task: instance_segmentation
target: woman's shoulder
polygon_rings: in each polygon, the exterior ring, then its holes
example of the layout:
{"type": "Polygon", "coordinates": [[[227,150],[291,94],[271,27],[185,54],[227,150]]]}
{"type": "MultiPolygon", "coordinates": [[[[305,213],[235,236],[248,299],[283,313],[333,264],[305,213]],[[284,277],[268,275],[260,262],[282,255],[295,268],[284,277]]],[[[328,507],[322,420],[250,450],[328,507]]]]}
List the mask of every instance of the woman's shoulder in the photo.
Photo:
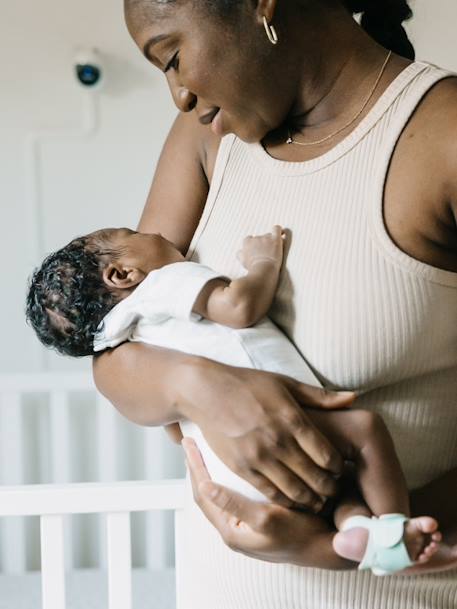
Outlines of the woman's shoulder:
{"type": "Polygon", "coordinates": [[[173,127],[174,130],[179,133],[179,137],[182,143],[194,147],[195,153],[200,160],[202,170],[209,184],[211,183],[215,163],[221,140],[221,138],[213,133],[209,125],[204,125],[200,123],[198,115],[195,111],[187,113],[180,113],[177,118],[173,127]]]}
{"type": "Polygon", "coordinates": [[[443,186],[445,199],[457,206],[457,196],[457,74],[450,73],[449,76],[437,82],[429,91],[422,101],[412,121],[412,133],[416,133],[422,145],[424,161],[437,169],[437,177],[443,186]]]}
{"type": "Polygon", "coordinates": [[[385,190],[384,209],[384,219],[389,235],[400,249],[417,259],[440,268],[457,272],[457,76],[451,75],[436,83],[423,97],[405,128],[398,142],[392,159],[385,190]]]}
{"type": "Polygon", "coordinates": [[[432,135],[437,142],[441,141],[444,144],[451,144],[456,142],[455,136],[457,131],[457,74],[451,73],[434,84],[425,95],[418,107],[413,120],[415,127],[432,135]]]}
{"type": "Polygon", "coordinates": [[[208,136],[209,128],[200,123],[195,112],[178,114],[164,145],[138,229],[144,232],[158,232],[174,243],[183,253],[187,250],[202,213],[208,194],[218,143],[208,136]]]}

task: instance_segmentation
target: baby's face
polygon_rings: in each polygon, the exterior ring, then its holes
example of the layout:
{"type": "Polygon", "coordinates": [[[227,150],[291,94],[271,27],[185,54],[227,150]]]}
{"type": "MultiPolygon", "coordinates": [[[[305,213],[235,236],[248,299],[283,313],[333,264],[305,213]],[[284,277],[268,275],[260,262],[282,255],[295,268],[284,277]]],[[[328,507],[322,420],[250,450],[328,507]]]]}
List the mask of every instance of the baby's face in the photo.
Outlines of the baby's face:
{"type": "Polygon", "coordinates": [[[169,264],[186,260],[179,250],[172,243],[159,234],[152,234],[140,233],[127,228],[120,228],[118,229],[104,229],[95,233],[94,236],[100,235],[107,247],[112,247],[114,251],[120,250],[120,256],[116,259],[126,266],[138,269],[144,272],[145,274],[169,264]]]}

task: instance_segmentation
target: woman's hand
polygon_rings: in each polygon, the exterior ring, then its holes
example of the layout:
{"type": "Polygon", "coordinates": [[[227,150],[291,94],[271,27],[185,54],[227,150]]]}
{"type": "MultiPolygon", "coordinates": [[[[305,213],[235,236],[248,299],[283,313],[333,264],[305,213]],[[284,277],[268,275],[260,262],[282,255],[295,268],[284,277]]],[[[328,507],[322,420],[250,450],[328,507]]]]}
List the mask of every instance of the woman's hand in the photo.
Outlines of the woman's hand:
{"type": "Polygon", "coordinates": [[[196,445],[190,438],[184,438],[182,444],[186,454],[195,500],[206,516],[220,533],[224,542],[233,550],[264,561],[330,569],[343,569],[356,568],[355,564],[336,555],[331,544],[334,532],[323,519],[311,514],[285,508],[281,506],[252,501],[233,491],[212,482],[196,445]],[[215,496],[210,496],[214,490],[215,496]]]}
{"type": "MultiPolygon", "coordinates": [[[[323,519],[311,514],[285,508],[281,506],[252,501],[227,488],[212,482],[195,442],[189,438],[183,438],[182,443],[190,475],[195,501],[208,519],[219,532],[225,544],[233,550],[254,558],[270,562],[295,564],[301,566],[337,570],[357,569],[357,563],[338,557],[332,547],[332,539],[335,533],[323,519]]],[[[415,565],[398,573],[398,575],[421,575],[457,569],[457,545],[442,543],[438,551],[427,563],[415,565]]]]}
{"type": "Polygon", "coordinates": [[[316,511],[321,509],[323,502],[322,497],[331,496],[337,492],[336,476],[343,470],[343,459],[307,416],[303,407],[336,408],[350,405],[356,396],[352,393],[334,393],[304,384],[282,375],[257,370],[227,366],[202,358],[194,360],[194,369],[187,368],[180,372],[179,409],[185,417],[198,425],[209,445],[219,458],[234,472],[249,482],[274,503],[287,507],[303,506],[316,511]]]}

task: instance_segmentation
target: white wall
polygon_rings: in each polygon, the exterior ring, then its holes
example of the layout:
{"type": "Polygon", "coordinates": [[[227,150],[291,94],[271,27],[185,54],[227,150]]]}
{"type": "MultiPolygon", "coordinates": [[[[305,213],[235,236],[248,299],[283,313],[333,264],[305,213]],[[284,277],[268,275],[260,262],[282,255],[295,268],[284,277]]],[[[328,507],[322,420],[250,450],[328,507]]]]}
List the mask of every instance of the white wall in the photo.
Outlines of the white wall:
{"type": "MultiPolygon", "coordinates": [[[[167,131],[176,113],[162,76],[146,62],[132,42],[123,23],[122,0],[78,0],[40,0],[40,2],[2,2],[2,17],[0,21],[0,48],[2,58],[0,132],[0,224],[2,228],[0,251],[4,272],[1,286],[0,321],[2,341],[0,347],[0,372],[39,370],[43,364],[42,349],[32,332],[25,324],[23,312],[26,277],[44,254],[62,245],[74,236],[103,226],[120,225],[135,226],[147,193],[154,167],[167,131]],[[26,190],[32,169],[25,159],[27,138],[31,133],[43,131],[60,132],[79,129],[82,121],[82,92],[73,76],[74,51],[81,46],[96,46],[103,55],[106,66],[106,82],[98,97],[99,129],[91,138],[41,138],[39,146],[40,191],[44,221],[40,226],[44,239],[44,251],[37,257],[35,252],[33,218],[26,190]]],[[[54,369],[87,366],[89,362],[76,362],[52,355],[49,366],[54,369]]]]}
{"type": "Polygon", "coordinates": [[[457,72],[457,40],[456,36],[457,14],[457,2],[453,0],[413,0],[409,3],[414,12],[414,17],[408,24],[407,28],[416,49],[418,60],[425,60],[440,66],[457,72]]]}
{"type": "MultiPolygon", "coordinates": [[[[40,0],[40,2],[2,2],[0,29],[0,49],[2,58],[0,132],[0,225],[2,229],[0,244],[0,259],[3,264],[0,306],[0,372],[39,370],[43,364],[43,350],[25,323],[23,317],[25,281],[33,265],[39,261],[34,251],[34,229],[26,189],[31,170],[24,160],[28,133],[45,130],[59,131],[79,127],[81,120],[81,93],[73,80],[72,63],[75,49],[80,46],[96,46],[106,59],[107,69],[106,85],[99,95],[100,128],[96,135],[87,140],[66,138],[43,139],[39,148],[40,188],[44,220],[41,226],[44,238],[44,251],[50,251],[79,234],[107,225],[136,225],[163,140],[175,113],[162,75],[144,60],[130,39],[123,23],[121,0],[78,0],[40,0]]],[[[457,3],[453,0],[417,0],[413,5],[416,11],[415,19],[408,26],[417,48],[418,58],[426,59],[457,71],[457,55],[455,47],[455,24],[457,20],[457,3]]],[[[73,369],[89,363],[70,361],[53,355],[47,362],[52,369],[73,369]]]]}

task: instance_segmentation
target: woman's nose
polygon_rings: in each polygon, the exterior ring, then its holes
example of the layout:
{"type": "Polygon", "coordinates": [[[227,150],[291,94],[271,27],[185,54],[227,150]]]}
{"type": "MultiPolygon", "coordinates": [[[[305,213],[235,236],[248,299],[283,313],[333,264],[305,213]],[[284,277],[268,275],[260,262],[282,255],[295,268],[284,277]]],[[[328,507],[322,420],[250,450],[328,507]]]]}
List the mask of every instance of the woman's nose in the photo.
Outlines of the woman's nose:
{"type": "Polygon", "coordinates": [[[186,88],[181,88],[179,95],[179,109],[183,112],[188,112],[194,109],[196,105],[197,101],[197,97],[186,88]]]}
{"type": "Polygon", "coordinates": [[[185,87],[180,85],[173,86],[170,82],[170,86],[174,102],[178,109],[182,112],[188,112],[194,109],[197,103],[197,97],[192,93],[185,87]]]}

